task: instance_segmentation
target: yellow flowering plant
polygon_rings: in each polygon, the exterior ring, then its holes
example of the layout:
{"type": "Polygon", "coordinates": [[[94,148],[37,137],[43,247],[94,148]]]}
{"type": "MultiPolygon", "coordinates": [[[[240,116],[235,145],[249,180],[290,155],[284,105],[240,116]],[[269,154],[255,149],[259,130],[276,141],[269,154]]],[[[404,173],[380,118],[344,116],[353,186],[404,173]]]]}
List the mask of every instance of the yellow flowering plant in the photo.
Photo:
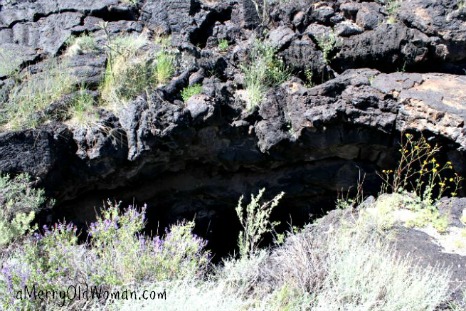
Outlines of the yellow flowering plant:
{"type": "Polygon", "coordinates": [[[437,144],[431,145],[424,136],[416,140],[413,135],[408,133],[403,135],[400,145],[400,150],[401,158],[397,167],[393,170],[384,170],[379,175],[383,181],[382,193],[388,192],[399,193],[405,192],[411,189],[417,199],[425,205],[431,206],[448,191],[452,196],[456,196],[462,179],[458,174],[454,172],[452,163],[449,161],[444,164],[439,164],[436,157],[441,148],[437,144]]]}

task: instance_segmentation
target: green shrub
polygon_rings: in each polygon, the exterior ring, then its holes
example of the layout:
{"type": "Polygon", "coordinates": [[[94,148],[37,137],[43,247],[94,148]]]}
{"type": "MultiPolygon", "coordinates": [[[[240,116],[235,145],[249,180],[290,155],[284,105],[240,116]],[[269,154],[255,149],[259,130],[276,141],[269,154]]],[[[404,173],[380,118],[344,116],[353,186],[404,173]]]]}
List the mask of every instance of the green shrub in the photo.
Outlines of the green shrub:
{"type": "MultiPolygon", "coordinates": [[[[31,290],[35,284],[37,291],[66,291],[68,287],[83,284],[109,289],[117,289],[121,286],[129,287],[140,284],[185,279],[196,281],[205,275],[209,260],[209,253],[204,251],[205,242],[191,233],[194,225],[190,222],[172,226],[163,237],[148,237],[140,233],[145,224],[145,207],[140,210],[133,207],[123,210],[114,204],[104,209],[100,217],[89,228],[90,239],[83,245],[78,245],[77,230],[72,224],[60,223],[51,228],[44,226],[42,232],[30,236],[9,255],[1,258],[0,287],[1,301],[3,309],[10,309],[14,306],[19,309],[23,310],[61,310],[64,302],[69,310],[84,309],[89,302],[84,300],[78,301],[63,301],[59,298],[50,296],[42,300],[15,299],[16,292],[27,286],[31,290]]],[[[97,309],[102,309],[104,301],[96,300],[97,309]]]]}
{"type": "Polygon", "coordinates": [[[242,65],[241,68],[245,76],[245,84],[248,97],[248,104],[247,109],[250,110],[256,107],[261,103],[268,88],[281,84],[289,78],[290,72],[283,62],[275,56],[276,52],[276,49],[264,42],[257,40],[254,43],[250,53],[249,63],[246,65],[242,65]]]}
{"type": "Polygon", "coordinates": [[[283,196],[285,192],[282,192],[276,196],[270,201],[261,204],[260,202],[265,191],[265,187],[259,191],[258,196],[251,195],[251,202],[245,207],[242,206],[243,195],[240,198],[238,204],[235,210],[238,216],[243,229],[244,230],[240,232],[238,240],[240,255],[242,257],[248,257],[253,255],[258,251],[260,242],[262,241],[263,235],[269,232],[273,232],[274,229],[277,223],[270,223],[270,216],[273,209],[278,205],[279,201],[283,196]]]}
{"type": "Polygon", "coordinates": [[[181,92],[181,96],[184,102],[187,102],[188,100],[188,99],[197,94],[200,94],[202,91],[202,85],[200,84],[194,84],[194,85],[184,88],[181,92]]]}
{"type": "Polygon", "coordinates": [[[31,188],[28,174],[20,174],[13,178],[8,175],[0,175],[0,248],[20,237],[30,229],[30,225],[42,204],[45,203],[44,191],[40,189],[35,189],[31,188]]]}
{"type": "Polygon", "coordinates": [[[198,238],[194,237],[191,233],[194,226],[193,222],[181,223],[172,227],[163,240],[159,237],[149,239],[137,233],[144,228],[145,206],[140,213],[134,208],[127,209],[122,215],[119,211],[118,206],[112,206],[103,212],[103,216],[90,226],[90,234],[92,238],[92,248],[101,262],[101,270],[96,276],[96,283],[120,285],[135,281],[166,280],[188,277],[194,277],[208,265],[208,254],[203,252],[204,243],[198,238]]]}

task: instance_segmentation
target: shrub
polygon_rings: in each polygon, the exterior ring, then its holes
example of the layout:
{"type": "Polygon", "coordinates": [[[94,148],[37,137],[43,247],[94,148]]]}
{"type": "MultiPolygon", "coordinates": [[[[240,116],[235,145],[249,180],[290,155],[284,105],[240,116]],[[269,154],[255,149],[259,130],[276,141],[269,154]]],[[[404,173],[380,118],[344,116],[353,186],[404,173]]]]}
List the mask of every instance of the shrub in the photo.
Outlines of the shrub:
{"type": "Polygon", "coordinates": [[[117,206],[112,206],[103,212],[102,218],[90,226],[91,244],[93,250],[101,262],[101,270],[97,276],[96,283],[119,285],[135,281],[155,281],[168,280],[195,276],[202,272],[208,263],[208,253],[203,252],[204,242],[191,234],[194,224],[190,222],[172,226],[163,239],[157,236],[153,239],[137,233],[144,228],[145,207],[139,212],[131,207],[121,214],[117,206]]]}
{"type": "Polygon", "coordinates": [[[184,88],[181,92],[181,96],[184,102],[186,102],[193,96],[202,92],[202,85],[200,84],[194,84],[194,85],[184,88]]]}
{"type": "Polygon", "coordinates": [[[240,232],[238,240],[240,255],[242,257],[248,257],[256,253],[262,240],[264,234],[273,231],[277,223],[270,223],[270,216],[273,209],[278,205],[279,201],[283,196],[285,192],[282,192],[276,196],[270,201],[260,204],[260,202],[265,191],[263,187],[256,196],[251,195],[251,202],[244,208],[242,205],[243,196],[240,197],[236,210],[237,215],[244,230],[240,232]]]}
{"type": "Polygon", "coordinates": [[[290,71],[285,65],[282,60],[278,59],[275,55],[276,49],[264,42],[256,40],[253,45],[250,55],[250,60],[248,64],[241,66],[241,68],[245,76],[245,84],[248,97],[248,104],[247,109],[250,110],[254,108],[261,103],[268,87],[272,87],[280,84],[288,79],[290,75],[290,71]]]}
{"type": "Polygon", "coordinates": [[[30,225],[42,204],[45,203],[44,190],[31,188],[29,181],[29,176],[26,174],[20,174],[13,178],[8,175],[0,175],[0,247],[9,243],[15,239],[20,237],[30,229],[30,225]]]}
{"type": "Polygon", "coordinates": [[[5,118],[0,118],[9,121],[4,126],[11,129],[36,128],[43,120],[38,114],[54,101],[58,100],[66,94],[71,93],[75,87],[75,80],[70,74],[63,64],[56,61],[48,61],[42,72],[35,74],[28,73],[22,76],[19,82],[14,86],[9,95],[9,99],[5,104],[5,118]]]}
{"type": "MultiPolygon", "coordinates": [[[[2,269],[0,273],[0,291],[4,310],[12,308],[36,310],[41,309],[51,310],[55,308],[60,309],[64,302],[70,310],[83,309],[89,301],[64,301],[51,295],[43,300],[23,300],[15,299],[15,292],[27,286],[31,289],[35,285],[37,291],[66,291],[70,285],[84,284],[111,289],[149,282],[170,281],[187,278],[194,281],[203,276],[209,263],[209,253],[202,250],[206,242],[191,234],[193,226],[192,222],[178,224],[171,227],[163,237],[150,238],[139,233],[145,223],[145,206],[140,210],[130,207],[122,211],[117,205],[113,204],[104,209],[101,216],[90,227],[89,231],[91,239],[81,246],[77,242],[77,230],[72,224],[60,223],[50,228],[45,226],[41,232],[30,236],[8,256],[2,258],[2,269]]],[[[102,309],[103,301],[97,302],[98,309],[102,309]]]]}

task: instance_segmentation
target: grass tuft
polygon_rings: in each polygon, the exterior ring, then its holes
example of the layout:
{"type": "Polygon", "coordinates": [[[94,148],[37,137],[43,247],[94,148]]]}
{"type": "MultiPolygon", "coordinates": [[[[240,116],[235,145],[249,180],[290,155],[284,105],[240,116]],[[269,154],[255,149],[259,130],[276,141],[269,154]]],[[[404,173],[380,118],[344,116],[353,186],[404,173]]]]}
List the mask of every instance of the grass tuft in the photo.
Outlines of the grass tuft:
{"type": "Polygon", "coordinates": [[[14,130],[29,128],[34,128],[47,120],[39,114],[53,102],[60,99],[65,95],[71,93],[75,88],[75,80],[66,69],[63,63],[55,61],[49,61],[42,72],[34,74],[25,73],[10,92],[8,100],[5,104],[3,115],[0,119],[7,122],[2,124],[4,128],[14,130]]]}
{"type": "Polygon", "coordinates": [[[264,42],[256,40],[253,45],[250,55],[249,62],[247,65],[242,65],[241,68],[244,74],[246,90],[248,96],[247,105],[247,110],[251,110],[258,106],[263,100],[266,92],[268,88],[278,85],[286,81],[290,76],[290,71],[283,62],[282,60],[276,57],[276,49],[264,42]]]}
{"type": "Polygon", "coordinates": [[[181,96],[184,102],[186,102],[193,96],[201,93],[202,91],[202,85],[200,84],[194,84],[194,85],[184,88],[181,92],[181,96]]]}

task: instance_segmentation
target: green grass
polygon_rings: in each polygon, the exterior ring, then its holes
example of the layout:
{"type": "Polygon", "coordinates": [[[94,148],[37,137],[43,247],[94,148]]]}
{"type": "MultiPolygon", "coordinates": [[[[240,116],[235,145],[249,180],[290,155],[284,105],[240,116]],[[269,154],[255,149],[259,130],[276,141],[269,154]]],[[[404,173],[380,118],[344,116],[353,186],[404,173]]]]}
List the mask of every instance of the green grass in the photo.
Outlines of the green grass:
{"type": "Polygon", "coordinates": [[[89,35],[84,34],[77,37],[72,37],[68,40],[67,44],[68,46],[67,50],[65,54],[68,56],[73,56],[79,54],[93,52],[95,52],[99,50],[99,48],[95,40],[95,38],[89,35]]]}
{"type": "Polygon", "coordinates": [[[202,92],[202,85],[200,84],[194,84],[194,85],[184,88],[181,92],[181,96],[184,102],[186,102],[193,96],[202,92]]]}
{"type": "Polygon", "coordinates": [[[154,73],[155,81],[160,84],[166,84],[172,77],[175,71],[174,60],[173,56],[164,50],[161,50],[157,55],[155,61],[155,68],[154,73]]]}
{"type": "Polygon", "coordinates": [[[241,68],[245,78],[245,85],[248,99],[247,100],[247,110],[251,110],[258,106],[263,100],[266,92],[268,88],[276,86],[287,80],[290,76],[290,70],[285,65],[282,60],[276,57],[276,49],[265,42],[256,40],[253,44],[249,58],[249,63],[241,66],[241,68]]]}
{"type": "Polygon", "coordinates": [[[223,52],[227,50],[229,46],[229,43],[227,39],[221,39],[220,41],[219,39],[218,45],[218,49],[223,52]]]}
{"type": "Polygon", "coordinates": [[[20,64],[20,60],[10,51],[7,50],[3,48],[0,48],[0,76],[9,76],[13,74],[17,69],[20,64]]]}
{"type": "Polygon", "coordinates": [[[117,109],[138,96],[156,86],[167,83],[174,73],[175,69],[173,56],[168,53],[164,47],[154,57],[144,48],[151,44],[147,39],[141,36],[132,36],[128,35],[111,38],[108,48],[108,62],[104,80],[101,89],[103,102],[109,104],[117,109]]]}
{"type": "Polygon", "coordinates": [[[91,93],[82,86],[73,99],[70,109],[70,118],[69,123],[74,126],[83,127],[90,127],[96,123],[98,119],[98,116],[96,110],[96,103],[93,96],[90,94],[91,93]]]}
{"type": "Polygon", "coordinates": [[[38,117],[37,113],[42,111],[53,102],[72,92],[75,88],[75,80],[63,64],[56,61],[49,61],[42,72],[33,75],[29,74],[23,75],[11,91],[9,95],[9,100],[5,103],[3,115],[0,119],[7,121],[0,125],[4,128],[14,130],[29,128],[34,128],[46,121],[38,117]]]}

